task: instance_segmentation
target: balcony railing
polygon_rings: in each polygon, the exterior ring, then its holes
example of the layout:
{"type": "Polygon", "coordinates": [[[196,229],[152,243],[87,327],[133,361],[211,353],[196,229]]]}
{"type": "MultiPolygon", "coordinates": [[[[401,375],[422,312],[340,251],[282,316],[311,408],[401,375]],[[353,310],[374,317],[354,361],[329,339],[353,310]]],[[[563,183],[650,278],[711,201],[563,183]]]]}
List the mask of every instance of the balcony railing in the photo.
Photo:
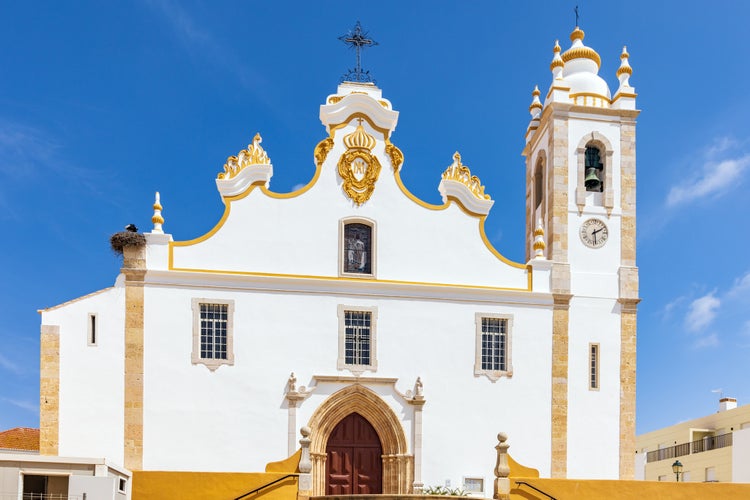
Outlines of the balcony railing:
{"type": "Polygon", "coordinates": [[[647,453],[647,463],[654,462],[702,452],[732,446],[732,433],[727,433],[722,435],[706,437],[696,441],[683,443],[669,447],[651,451],[647,453]]]}

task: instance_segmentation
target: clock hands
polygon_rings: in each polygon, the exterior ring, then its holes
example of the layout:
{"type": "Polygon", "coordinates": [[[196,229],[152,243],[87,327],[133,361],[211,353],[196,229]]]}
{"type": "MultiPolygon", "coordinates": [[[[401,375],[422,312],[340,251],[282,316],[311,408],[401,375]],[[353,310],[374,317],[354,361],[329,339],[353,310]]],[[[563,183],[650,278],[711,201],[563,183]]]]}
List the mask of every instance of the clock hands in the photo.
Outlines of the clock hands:
{"type": "Polygon", "coordinates": [[[604,228],[602,227],[598,229],[593,231],[592,233],[593,239],[594,244],[597,244],[597,233],[601,232],[604,228]]]}

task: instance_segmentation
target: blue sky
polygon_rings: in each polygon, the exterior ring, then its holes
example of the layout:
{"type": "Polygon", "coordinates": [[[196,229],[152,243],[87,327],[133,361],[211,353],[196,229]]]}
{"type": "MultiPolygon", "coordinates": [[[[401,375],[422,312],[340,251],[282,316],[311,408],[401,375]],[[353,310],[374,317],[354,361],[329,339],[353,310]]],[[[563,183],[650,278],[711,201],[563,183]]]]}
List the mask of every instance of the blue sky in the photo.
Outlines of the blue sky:
{"type": "MultiPolygon", "coordinates": [[[[313,146],[325,136],[317,111],[355,57],[337,38],[358,20],[381,45],[365,52],[364,62],[401,116],[392,140],[406,155],[401,177],[414,194],[437,203],[439,177],[457,149],[496,201],[486,225],[493,244],[511,260],[524,259],[524,163],[521,155],[533,85],[546,89],[551,81],[550,64],[555,38],[566,50],[574,23],[573,2],[550,1],[211,2],[147,0],[130,2],[7,2],[0,6],[0,221],[5,229],[0,255],[5,266],[0,289],[0,428],[38,425],[39,310],[114,284],[121,261],[108,247],[108,237],[131,221],[148,231],[154,191],[161,190],[166,229],[179,241],[199,236],[214,225],[224,209],[213,183],[227,156],[238,153],[259,130],[274,164],[273,190],[283,192],[309,180],[314,171],[313,146]]],[[[639,433],[712,412],[718,408],[718,388],[742,404],[750,403],[750,289],[749,228],[750,146],[746,116],[750,106],[746,34],[750,3],[732,0],[709,5],[681,1],[579,2],[587,43],[602,55],[602,74],[614,91],[621,47],[627,43],[638,97],[638,257],[642,302],[639,308],[637,428],[639,433]]]]}

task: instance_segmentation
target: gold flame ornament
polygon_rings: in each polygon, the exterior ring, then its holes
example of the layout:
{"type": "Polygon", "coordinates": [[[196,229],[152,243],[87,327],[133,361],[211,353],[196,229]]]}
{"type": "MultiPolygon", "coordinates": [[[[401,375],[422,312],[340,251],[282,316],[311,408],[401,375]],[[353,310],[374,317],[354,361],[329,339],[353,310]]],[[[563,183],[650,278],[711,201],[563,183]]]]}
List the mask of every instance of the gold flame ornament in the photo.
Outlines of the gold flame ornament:
{"type": "Polygon", "coordinates": [[[377,158],[370,153],[376,144],[375,138],[364,130],[361,119],[354,132],[345,136],[343,140],[344,144],[347,148],[346,152],[340,157],[338,164],[338,172],[343,181],[342,188],[347,196],[353,200],[357,205],[362,205],[371,197],[381,170],[381,166],[377,158]]]}
{"type": "Polygon", "coordinates": [[[262,139],[260,133],[256,133],[251,144],[247,148],[239,152],[237,156],[229,156],[224,166],[224,171],[218,174],[218,179],[230,179],[234,177],[241,171],[247,167],[254,165],[270,165],[271,161],[267,154],[261,145],[262,139]]]}

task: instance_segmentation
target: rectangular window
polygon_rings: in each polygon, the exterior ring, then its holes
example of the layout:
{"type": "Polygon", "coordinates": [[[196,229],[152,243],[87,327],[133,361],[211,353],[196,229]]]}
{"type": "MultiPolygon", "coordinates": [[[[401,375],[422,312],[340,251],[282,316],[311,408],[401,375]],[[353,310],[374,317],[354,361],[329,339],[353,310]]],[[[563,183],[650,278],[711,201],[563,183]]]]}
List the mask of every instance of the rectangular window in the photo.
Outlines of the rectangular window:
{"type": "Polygon", "coordinates": [[[345,311],[345,362],[349,365],[370,365],[371,314],[370,311],[345,311]]]}
{"type": "Polygon", "coordinates": [[[599,373],[599,344],[590,343],[589,346],[589,390],[597,390],[600,388],[599,373]]]}
{"type": "Polygon", "coordinates": [[[227,304],[202,304],[200,306],[200,327],[201,331],[200,344],[200,355],[201,359],[227,359],[227,338],[228,308],[227,304]]]}
{"type": "Polygon", "coordinates": [[[351,218],[339,221],[339,236],[340,240],[339,249],[339,272],[341,276],[371,278],[375,276],[375,242],[376,234],[374,221],[361,218],[351,218]]]}
{"type": "Polygon", "coordinates": [[[482,370],[502,371],[506,371],[507,321],[499,318],[482,318],[482,370]]]}
{"type": "Polygon", "coordinates": [[[193,345],[192,360],[193,364],[203,364],[213,370],[224,364],[233,365],[233,341],[232,336],[234,303],[230,300],[206,299],[193,299],[193,345]]]}
{"type": "Polygon", "coordinates": [[[123,478],[119,478],[118,483],[118,491],[122,493],[126,492],[126,488],[127,480],[123,478]]]}
{"type": "Polygon", "coordinates": [[[476,339],[475,376],[484,375],[494,381],[503,376],[512,376],[510,350],[510,334],[512,322],[512,316],[506,315],[476,313],[476,339]]]}
{"type": "Polygon", "coordinates": [[[97,315],[94,313],[89,313],[88,318],[88,326],[87,344],[90,346],[96,346],[98,338],[97,337],[98,332],[97,329],[97,315]]]}
{"type": "Polygon", "coordinates": [[[468,493],[484,493],[484,479],[479,477],[465,477],[463,483],[463,489],[468,493]]]}
{"type": "Polygon", "coordinates": [[[338,370],[347,369],[356,374],[360,374],[367,370],[375,371],[377,367],[376,352],[376,328],[377,308],[358,306],[354,307],[338,305],[339,325],[339,353],[337,365],[338,370]]]}

